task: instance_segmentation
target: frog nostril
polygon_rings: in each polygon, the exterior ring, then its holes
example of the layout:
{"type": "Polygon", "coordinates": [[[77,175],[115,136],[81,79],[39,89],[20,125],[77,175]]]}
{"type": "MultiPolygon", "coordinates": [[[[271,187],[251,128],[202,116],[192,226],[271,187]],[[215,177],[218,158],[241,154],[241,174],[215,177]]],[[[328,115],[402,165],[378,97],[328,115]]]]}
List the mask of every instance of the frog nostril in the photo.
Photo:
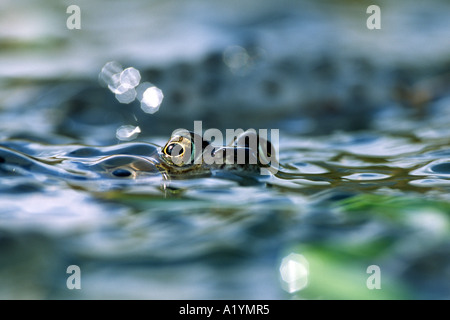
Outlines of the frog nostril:
{"type": "Polygon", "coordinates": [[[119,169],[117,169],[112,172],[113,175],[117,177],[128,177],[132,175],[132,174],[129,170],[121,168],[119,169]]]}

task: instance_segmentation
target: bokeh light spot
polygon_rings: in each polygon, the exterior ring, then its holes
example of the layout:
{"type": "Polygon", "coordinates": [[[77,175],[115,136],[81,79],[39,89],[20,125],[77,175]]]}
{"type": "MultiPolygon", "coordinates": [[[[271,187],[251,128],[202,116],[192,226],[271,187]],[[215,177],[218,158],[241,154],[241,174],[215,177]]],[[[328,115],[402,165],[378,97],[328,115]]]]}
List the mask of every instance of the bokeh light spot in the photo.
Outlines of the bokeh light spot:
{"type": "Polygon", "coordinates": [[[108,86],[117,87],[117,83],[120,82],[120,77],[119,79],[120,74],[123,70],[122,66],[119,63],[115,61],[110,61],[104,65],[99,74],[99,80],[100,84],[104,87],[110,87],[108,86]]]}
{"type": "Polygon", "coordinates": [[[140,72],[136,69],[132,67],[129,67],[121,72],[120,77],[120,83],[124,85],[128,85],[134,88],[135,87],[139,85],[141,78],[140,72]]]}
{"type": "Polygon", "coordinates": [[[236,71],[245,68],[249,63],[251,59],[246,49],[242,47],[238,46],[231,46],[227,48],[226,48],[223,54],[223,60],[226,65],[233,71],[236,71]]]}
{"type": "Polygon", "coordinates": [[[138,95],[137,97],[141,104],[141,108],[144,112],[152,114],[158,111],[164,97],[164,96],[161,90],[152,84],[148,83],[144,83],[137,88],[138,95]]]}
{"type": "Polygon", "coordinates": [[[138,136],[141,131],[140,126],[124,125],[119,127],[116,131],[116,138],[122,141],[130,141],[134,139],[138,136]]]}
{"type": "Polygon", "coordinates": [[[128,87],[125,85],[121,85],[116,91],[115,98],[121,103],[128,104],[134,101],[136,97],[136,90],[132,87],[128,87]]]}
{"type": "Polygon", "coordinates": [[[111,92],[115,94],[116,99],[121,103],[128,104],[132,102],[137,98],[141,104],[141,108],[145,113],[152,114],[158,111],[164,97],[162,91],[154,85],[148,82],[140,84],[141,78],[140,72],[136,68],[130,67],[123,69],[121,65],[114,61],[106,63],[99,74],[99,81],[101,85],[108,87],[111,92]]]}
{"type": "Polygon", "coordinates": [[[290,293],[293,293],[303,289],[308,285],[309,268],[309,264],[305,257],[300,254],[292,253],[287,256],[283,258],[280,266],[280,271],[281,281],[283,289],[290,293]]]}

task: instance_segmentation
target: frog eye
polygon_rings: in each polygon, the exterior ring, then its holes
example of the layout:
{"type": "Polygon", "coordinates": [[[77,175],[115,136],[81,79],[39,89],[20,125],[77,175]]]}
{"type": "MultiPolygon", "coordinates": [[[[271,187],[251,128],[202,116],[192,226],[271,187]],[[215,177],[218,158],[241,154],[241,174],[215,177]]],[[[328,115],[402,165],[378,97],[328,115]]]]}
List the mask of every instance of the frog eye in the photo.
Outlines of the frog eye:
{"type": "Polygon", "coordinates": [[[164,148],[163,152],[167,155],[173,157],[183,156],[185,152],[185,148],[181,144],[177,143],[170,143],[164,148]]]}
{"type": "Polygon", "coordinates": [[[193,159],[192,155],[193,147],[190,139],[183,137],[178,137],[178,136],[171,139],[163,149],[162,152],[170,164],[173,164],[179,166],[183,166],[191,164],[193,159]]]}

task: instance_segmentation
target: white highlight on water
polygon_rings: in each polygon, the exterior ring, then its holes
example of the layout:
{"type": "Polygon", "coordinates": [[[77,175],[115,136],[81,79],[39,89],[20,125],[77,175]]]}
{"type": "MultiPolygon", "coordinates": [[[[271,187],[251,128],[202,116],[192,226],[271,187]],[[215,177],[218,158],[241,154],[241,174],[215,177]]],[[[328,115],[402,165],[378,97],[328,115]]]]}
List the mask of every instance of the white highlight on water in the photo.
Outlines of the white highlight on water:
{"type": "Polygon", "coordinates": [[[133,88],[135,87],[129,87],[125,85],[121,84],[116,91],[115,96],[117,100],[121,103],[128,104],[134,101],[136,97],[137,94],[135,89],[133,88]]]}
{"type": "Polygon", "coordinates": [[[116,61],[112,61],[107,63],[106,63],[101,70],[99,74],[99,80],[100,84],[104,87],[108,87],[110,86],[115,87],[115,81],[117,81],[112,79],[119,79],[117,78],[113,78],[114,75],[119,74],[123,71],[123,67],[117,62],[116,61]]]}
{"type": "Polygon", "coordinates": [[[280,271],[281,281],[283,289],[290,293],[293,293],[303,289],[308,285],[309,271],[309,263],[303,255],[295,253],[291,253],[282,260],[279,271],[280,271]]]}
{"type": "Polygon", "coordinates": [[[129,86],[134,88],[139,85],[141,78],[140,72],[136,69],[132,67],[129,67],[121,72],[120,77],[120,83],[124,85],[129,85],[129,86]]]}
{"type": "Polygon", "coordinates": [[[136,138],[141,131],[140,126],[124,125],[119,127],[116,131],[116,138],[122,141],[130,141],[136,138]]]}
{"type": "Polygon", "coordinates": [[[137,97],[139,101],[140,99],[141,105],[141,109],[147,113],[152,114],[158,111],[163,100],[164,96],[161,90],[152,84],[147,82],[140,85],[137,89],[137,97]]]}
{"type": "Polygon", "coordinates": [[[99,81],[102,86],[108,87],[110,91],[114,93],[116,98],[120,103],[127,104],[131,103],[137,98],[141,104],[141,108],[145,113],[152,114],[158,111],[164,97],[162,91],[154,85],[148,82],[140,84],[141,78],[140,71],[133,67],[129,67],[125,69],[116,61],[112,61],[107,63],[106,63],[99,74],[99,81]]]}

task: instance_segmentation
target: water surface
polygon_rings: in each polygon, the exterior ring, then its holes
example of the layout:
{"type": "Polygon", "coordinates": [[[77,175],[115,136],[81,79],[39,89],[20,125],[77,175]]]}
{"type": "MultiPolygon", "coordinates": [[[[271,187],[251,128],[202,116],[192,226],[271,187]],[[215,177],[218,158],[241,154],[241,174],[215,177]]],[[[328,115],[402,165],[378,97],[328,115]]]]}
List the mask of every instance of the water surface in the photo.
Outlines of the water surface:
{"type": "Polygon", "coordinates": [[[83,14],[82,31],[70,31],[65,28],[65,6],[51,2],[37,1],[27,7],[6,2],[2,11],[3,46],[0,57],[0,295],[4,299],[295,299],[448,299],[450,295],[450,107],[447,2],[435,0],[432,5],[410,6],[405,1],[382,3],[383,27],[377,35],[365,29],[365,8],[350,1],[335,2],[287,1],[276,7],[270,1],[238,5],[234,3],[193,1],[182,5],[172,1],[138,1],[131,3],[80,2],[83,14]],[[109,169],[135,158],[141,168],[148,168],[144,160],[167,141],[176,128],[193,129],[193,120],[203,120],[203,128],[280,129],[278,173],[270,176],[249,178],[225,173],[197,178],[176,179],[148,169],[129,175],[109,169]],[[139,69],[144,80],[154,83],[165,93],[161,109],[152,116],[143,112],[137,102],[122,105],[96,78],[104,63],[114,60],[139,69]],[[142,132],[131,142],[118,141],[115,132],[121,125],[138,125],[142,132]],[[68,290],[66,283],[69,265],[80,266],[82,290],[68,290]],[[368,267],[376,264],[381,270],[381,290],[367,289],[368,267]]]}

